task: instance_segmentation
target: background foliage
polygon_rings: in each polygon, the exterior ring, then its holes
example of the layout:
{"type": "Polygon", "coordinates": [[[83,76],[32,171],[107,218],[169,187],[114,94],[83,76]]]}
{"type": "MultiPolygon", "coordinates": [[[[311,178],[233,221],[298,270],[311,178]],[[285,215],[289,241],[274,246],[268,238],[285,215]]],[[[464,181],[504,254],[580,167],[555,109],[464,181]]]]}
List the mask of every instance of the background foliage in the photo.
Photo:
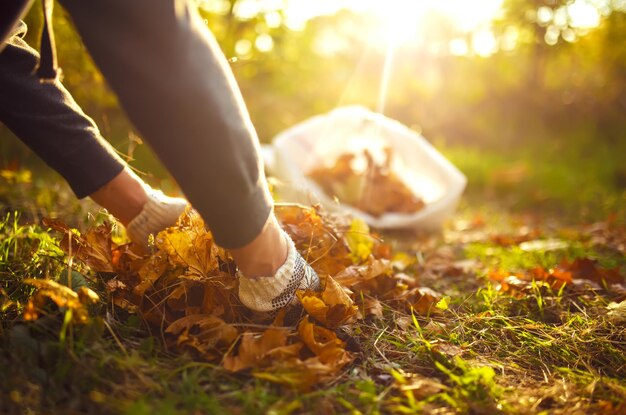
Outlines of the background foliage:
{"type": "MultiPolygon", "coordinates": [[[[424,133],[470,177],[470,196],[516,191],[513,204],[551,206],[574,195],[591,210],[606,213],[623,204],[626,173],[620,154],[626,154],[626,5],[620,0],[594,2],[602,13],[600,26],[590,29],[576,29],[565,19],[558,19],[559,9],[572,2],[559,0],[505,0],[503,13],[492,25],[500,51],[485,57],[474,54],[458,56],[440,51],[458,34],[444,16],[435,16],[425,23],[429,26],[428,48],[417,48],[408,43],[396,48],[384,113],[424,133]]],[[[345,10],[334,15],[315,17],[297,30],[289,27],[281,1],[243,18],[238,11],[248,0],[207,0],[200,3],[202,13],[231,63],[261,140],[268,143],[276,133],[308,117],[344,105],[358,103],[375,109],[386,49],[374,44],[367,30],[369,17],[345,10]],[[334,39],[333,48],[324,47],[324,39],[334,39]]],[[[63,9],[56,7],[55,26],[60,62],[65,74],[65,84],[119,152],[132,157],[132,165],[169,190],[173,189],[166,173],[134,132],[102,77],[92,63],[63,9]]],[[[39,162],[4,127],[0,127],[1,167],[23,165],[36,171],[39,162]]],[[[35,6],[27,18],[30,29],[27,41],[36,46],[41,23],[40,10],[35,6]]]]}

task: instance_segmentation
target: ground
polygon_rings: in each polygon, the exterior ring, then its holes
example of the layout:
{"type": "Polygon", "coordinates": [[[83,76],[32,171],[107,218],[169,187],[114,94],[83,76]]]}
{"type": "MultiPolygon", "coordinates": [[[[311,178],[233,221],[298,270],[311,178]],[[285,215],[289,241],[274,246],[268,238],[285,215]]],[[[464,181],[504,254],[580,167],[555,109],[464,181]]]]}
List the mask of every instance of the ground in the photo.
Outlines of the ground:
{"type": "MultiPolygon", "coordinates": [[[[3,170],[0,194],[3,214],[0,224],[0,372],[0,413],[53,413],[202,414],[215,413],[351,413],[616,414],[626,413],[626,292],[623,279],[626,274],[626,193],[605,183],[607,178],[572,166],[567,160],[539,169],[537,160],[507,164],[503,157],[476,154],[463,150],[448,149],[447,154],[470,176],[470,187],[457,212],[439,233],[426,235],[410,233],[377,234],[376,241],[392,251],[376,254],[391,260],[390,271],[398,296],[353,295],[356,313],[347,324],[325,322],[345,358],[332,375],[309,382],[278,382],[266,354],[241,371],[233,371],[233,366],[186,348],[172,347],[171,339],[142,319],[142,310],[122,305],[108,282],[117,278],[67,251],[60,225],[41,220],[53,216],[81,230],[83,236],[107,219],[91,205],[76,203],[63,183],[21,170],[3,170]],[[100,298],[87,307],[88,297],[79,296],[81,304],[59,307],[42,298],[37,315],[33,315],[28,300],[38,293],[26,279],[51,279],[86,294],[86,286],[100,298]],[[403,283],[414,291],[408,297],[403,283]]],[[[232,343],[242,357],[243,342],[232,343]]],[[[113,229],[114,241],[124,237],[113,229]]]]}

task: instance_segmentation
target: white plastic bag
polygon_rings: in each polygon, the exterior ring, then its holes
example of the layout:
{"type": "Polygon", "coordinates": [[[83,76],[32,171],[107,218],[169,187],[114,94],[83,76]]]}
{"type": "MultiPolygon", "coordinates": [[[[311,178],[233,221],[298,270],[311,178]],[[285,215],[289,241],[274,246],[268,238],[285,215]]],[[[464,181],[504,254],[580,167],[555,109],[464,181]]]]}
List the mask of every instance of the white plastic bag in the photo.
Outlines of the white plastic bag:
{"type": "Polygon", "coordinates": [[[286,130],[275,137],[270,148],[265,148],[265,157],[273,175],[285,185],[278,187],[278,195],[282,201],[309,204],[321,203],[329,211],[342,211],[362,219],[371,226],[382,229],[405,228],[431,230],[439,228],[444,220],[453,213],[466,184],[466,177],[421,136],[400,123],[362,107],[353,106],[339,108],[329,113],[311,118],[286,130]],[[411,190],[425,202],[425,207],[414,213],[385,213],[377,217],[345,204],[339,203],[327,194],[312,180],[307,178],[308,173],[318,167],[332,165],[340,154],[367,149],[373,153],[380,152],[387,147],[391,148],[393,156],[391,168],[411,190]]]}

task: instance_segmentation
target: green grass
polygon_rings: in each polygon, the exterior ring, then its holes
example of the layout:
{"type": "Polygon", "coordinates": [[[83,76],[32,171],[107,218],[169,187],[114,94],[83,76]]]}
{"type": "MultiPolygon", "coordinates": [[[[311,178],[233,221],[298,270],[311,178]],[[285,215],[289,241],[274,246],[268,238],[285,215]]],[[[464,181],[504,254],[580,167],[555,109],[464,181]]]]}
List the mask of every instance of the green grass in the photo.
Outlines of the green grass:
{"type": "MultiPolygon", "coordinates": [[[[552,268],[564,259],[593,258],[606,268],[626,267],[624,251],[611,237],[599,242],[591,238],[586,224],[626,210],[623,190],[610,181],[616,165],[602,166],[605,150],[593,154],[577,169],[571,164],[581,153],[563,154],[560,161],[547,153],[535,159],[523,154],[518,157],[530,167],[513,182],[496,179],[497,173],[512,163],[501,155],[450,149],[447,153],[471,179],[468,195],[454,221],[439,235],[421,236],[397,243],[419,260],[404,272],[418,275],[423,286],[431,287],[451,299],[447,307],[426,317],[384,308],[384,318],[367,318],[351,328],[350,334],[360,349],[357,360],[328,385],[306,392],[287,390],[245,374],[229,374],[217,364],[195,361],[188,355],[174,354],[135,317],[108,304],[100,276],[71,263],[70,272],[57,238],[37,224],[42,216],[57,216],[82,229],[104,219],[91,204],[74,202],[65,185],[16,177],[0,178],[0,199],[4,201],[0,219],[0,374],[0,413],[15,414],[46,413],[181,414],[411,413],[535,414],[616,413],[626,410],[626,327],[609,312],[609,305],[625,296],[616,288],[575,285],[559,290],[540,282],[528,283],[511,292],[502,291],[488,277],[491,270],[523,271],[538,266],[552,268]],[[21,315],[33,288],[23,283],[23,278],[49,278],[67,284],[69,275],[72,288],[84,283],[100,294],[102,301],[92,308],[89,324],[62,329],[66,313],[51,305],[39,320],[25,323],[21,315]],[[518,243],[504,244],[495,242],[494,235],[515,236],[536,230],[535,238],[562,241],[558,248],[523,250],[518,243]],[[537,159],[552,160],[544,167],[537,159]]],[[[608,225],[614,235],[623,235],[619,218],[608,225]]]]}
{"type": "Polygon", "coordinates": [[[624,168],[622,154],[626,154],[626,143],[606,143],[583,136],[557,140],[544,139],[544,144],[521,145],[506,152],[475,147],[452,147],[440,146],[443,152],[468,178],[467,200],[474,209],[486,206],[496,209],[505,209],[509,212],[538,212],[544,215],[559,217],[561,223],[580,223],[586,221],[606,220],[611,215],[624,223],[626,216],[626,172],[624,168]]]}

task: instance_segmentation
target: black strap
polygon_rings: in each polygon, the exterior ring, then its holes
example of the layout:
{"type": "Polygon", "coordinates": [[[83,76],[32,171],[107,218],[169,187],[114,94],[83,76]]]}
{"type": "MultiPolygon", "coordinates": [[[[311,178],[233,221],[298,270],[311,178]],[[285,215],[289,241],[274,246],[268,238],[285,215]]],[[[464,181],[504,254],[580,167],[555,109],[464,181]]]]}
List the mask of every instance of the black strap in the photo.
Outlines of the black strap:
{"type": "Polygon", "coordinates": [[[53,0],[42,0],[43,12],[43,27],[40,45],[40,62],[37,71],[37,75],[42,82],[54,82],[57,78],[58,74],[57,63],[56,50],[52,25],[53,0]]]}

